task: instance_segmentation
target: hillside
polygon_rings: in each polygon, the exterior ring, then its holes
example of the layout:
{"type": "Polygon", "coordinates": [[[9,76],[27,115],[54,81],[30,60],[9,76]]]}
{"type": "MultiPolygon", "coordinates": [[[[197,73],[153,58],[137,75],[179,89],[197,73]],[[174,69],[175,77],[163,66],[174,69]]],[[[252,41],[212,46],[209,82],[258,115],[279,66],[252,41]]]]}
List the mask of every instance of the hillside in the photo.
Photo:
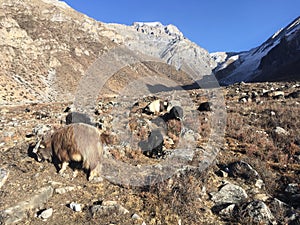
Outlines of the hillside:
{"type": "MultiPolygon", "coordinates": [[[[77,12],[61,1],[16,1],[1,0],[1,25],[0,29],[1,37],[1,63],[2,67],[1,74],[1,104],[14,104],[20,102],[51,101],[72,100],[80,80],[92,69],[96,70],[94,76],[103,77],[98,72],[102,70],[101,66],[113,67],[120,61],[122,56],[112,56],[116,50],[122,46],[126,49],[128,55],[123,64],[108,76],[112,76],[121,70],[125,70],[129,80],[132,76],[136,78],[135,69],[127,68],[131,63],[141,64],[137,67],[146,75],[161,74],[160,70],[171,70],[164,73],[171,79],[178,80],[172,77],[172,73],[178,73],[167,65],[174,66],[177,71],[193,71],[193,76],[200,80],[202,76],[211,74],[210,64],[214,63],[210,58],[208,52],[186,39],[171,25],[165,27],[161,24],[157,27],[149,28],[161,33],[160,35],[142,32],[148,24],[142,25],[143,29],[139,28],[137,24],[131,27],[121,25],[101,23],[77,12]],[[110,53],[112,57],[111,65],[96,65],[110,53]],[[144,61],[160,63],[159,65],[151,64],[143,64],[144,61]],[[166,64],[164,69],[157,68],[162,63],[166,64]],[[135,60],[126,62],[130,57],[135,60]],[[188,58],[188,62],[183,61],[188,58]]],[[[110,88],[115,89],[121,88],[118,85],[110,88]]],[[[189,77],[187,83],[192,82],[189,77]]]]}

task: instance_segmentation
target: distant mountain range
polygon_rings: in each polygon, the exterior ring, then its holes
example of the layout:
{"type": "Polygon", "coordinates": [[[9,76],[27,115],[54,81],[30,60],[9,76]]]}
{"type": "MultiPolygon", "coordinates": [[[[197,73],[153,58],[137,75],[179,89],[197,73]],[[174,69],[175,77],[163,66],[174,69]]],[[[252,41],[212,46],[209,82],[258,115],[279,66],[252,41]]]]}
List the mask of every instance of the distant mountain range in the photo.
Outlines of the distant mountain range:
{"type": "Polygon", "coordinates": [[[241,81],[248,82],[282,81],[300,80],[300,16],[286,27],[277,32],[261,45],[248,51],[236,53],[226,53],[222,52],[218,53],[212,53],[211,56],[218,64],[214,71],[217,78],[222,85],[227,85],[241,81]]]}
{"type": "Polygon", "coordinates": [[[56,0],[25,0],[21,1],[7,0],[0,0],[0,62],[1,66],[0,77],[0,104],[8,104],[20,102],[51,101],[71,101],[81,80],[90,70],[92,66],[107,54],[114,51],[122,46],[126,49],[124,57],[115,58],[109,63],[103,63],[98,70],[99,74],[113,72],[114,78],[107,81],[109,91],[116,92],[125,87],[128,81],[138,79],[143,76],[154,77],[162,77],[172,80],[176,83],[190,87],[193,81],[214,78],[214,72],[221,85],[226,85],[241,81],[252,82],[259,81],[300,80],[300,44],[299,17],[260,46],[245,52],[235,53],[211,53],[187,39],[174,25],[163,25],[159,22],[146,23],[142,22],[136,22],[131,26],[103,23],[90,18],[76,11],[63,2],[56,0]],[[132,58],[136,59],[134,66],[125,63],[123,68],[113,71],[111,66],[132,58]]]}

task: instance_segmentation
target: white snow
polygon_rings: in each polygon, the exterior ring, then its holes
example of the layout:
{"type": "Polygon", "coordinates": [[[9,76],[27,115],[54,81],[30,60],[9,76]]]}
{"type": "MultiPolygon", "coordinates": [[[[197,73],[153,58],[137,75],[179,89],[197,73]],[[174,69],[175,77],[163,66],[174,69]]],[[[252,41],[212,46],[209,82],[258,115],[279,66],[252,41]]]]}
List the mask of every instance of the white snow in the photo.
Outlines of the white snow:
{"type": "Polygon", "coordinates": [[[226,52],[213,52],[215,53],[210,53],[211,59],[212,57],[215,61],[216,62],[219,64],[220,63],[222,63],[226,60],[227,56],[226,52]]]}
{"type": "Polygon", "coordinates": [[[272,37],[272,39],[276,38],[280,33],[283,29],[282,27],[281,29],[276,32],[272,37]]]}
{"type": "MultiPolygon", "coordinates": [[[[235,82],[241,80],[246,81],[251,80],[257,70],[262,58],[266,55],[267,55],[270,50],[280,43],[280,39],[278,39],[270,46],[264,50],[264,46],[258,47],[260,48],[255,48],[243,55],[238,56],[241,58],[242,64],[227,77],[226,76],[226,81],[235,82]],[[245,71],[250,71],[246,74],[245,71]]],[[[234,56],[233,60],[237,60],[238,59],[234,56]]],[[[228,66],[228,64],[224,67],[228,66]]]]}
{"type": "Polygon", "coordinates": [[[235,55],[231,57],[230,56],[229,61],[233,61],[233,62],[239,59],[239,55],[235,55]]]}
{"type": "Polygon", "coordinates": [[[224,69],[230,65],[231,64],[238,60],[240,57],[240,55],[236,54],[238,55],[231,56],[228,60],[227,59],[225,63],[220,66],[217,71],[224,69]]]}
{"type": "MultiPolygon", "coordinates": [[[[285,35],[287,41],[291,41],[300,30],[300,18],[291,24],[288,28],[284,28],[279,30],[272,36],[271,40],[266,41],[264,44],[258,47],[254,48],[249,51],[240,53],[239,55],[236,55],[227,59],[222,63],[221,62],[220,68],[217,68],[217,71],[228,67],[231,63],[236,62],[234,65],[237,67],[226,77],[220,81],[224,84],[228,84],[238,82],[242,80],[247,81],[251,80],[256,77],[259,73],[259,66],[263,57],[265,56],[280,43],[285,35]]],[[[215,60],[219,60],[216,57],[215,60]]],[[[213,57],[215,55],[211,54],[213,57]]]]}
{"type": "Polygon", "coordinates": [[[298,26],[300,23],[300,19],[297,20],[287,28],[287,30],[292,29],[294,27],[298,26]]]}
{"type": "Polygon", "coordinates": [[[297,20],[287,28],[287,30],[288,32],[284,35],[289,38],[286,40],[289,40],[293,38],[293,34],[300,29],[300,18],[297,20]]]}
{"type": "Polygon", "coordinates": [[[285,34],[286,37],[293,38],[291,37],[290,36],[300,29],[300,26],[297,26],[295,27],[285,34]]]}

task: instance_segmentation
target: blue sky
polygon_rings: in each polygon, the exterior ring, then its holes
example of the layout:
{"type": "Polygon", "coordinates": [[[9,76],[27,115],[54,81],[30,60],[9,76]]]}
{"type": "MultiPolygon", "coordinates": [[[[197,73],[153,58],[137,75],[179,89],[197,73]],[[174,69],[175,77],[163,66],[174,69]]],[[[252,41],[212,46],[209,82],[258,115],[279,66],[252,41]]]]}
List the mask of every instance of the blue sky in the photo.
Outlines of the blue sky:
{"type": "Polygon", "coordinates": [[[179,28],[185,36],[210,52],[221,51],[237,51],[248,50],[259,45],[270,37],[274,33],[281,28],[287,25],[300,15],[300,0],[198,0],[175,0],[171,1],[167,0],[115,0],[109,1],[91,0],[87,1],[77,0],[65,0],[65,2],[73,8],[99,21],[110,23],[117,23],[130,25],[134,22],[151,22],[158,21],[165,25],[169,24],[173,24],[179,28]]]}

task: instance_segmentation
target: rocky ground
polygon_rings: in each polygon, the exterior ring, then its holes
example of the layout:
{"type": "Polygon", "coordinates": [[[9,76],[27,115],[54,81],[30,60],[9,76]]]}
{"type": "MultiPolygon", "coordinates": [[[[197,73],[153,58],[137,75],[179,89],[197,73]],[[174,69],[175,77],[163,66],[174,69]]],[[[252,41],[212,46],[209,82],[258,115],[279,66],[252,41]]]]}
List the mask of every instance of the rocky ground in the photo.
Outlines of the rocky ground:
{"type": "Polygon", "coordinates": [[[59,175],[55,166],[49,162],[38,163],[32,151],[37,139],[49,130],[64,126],[67,108],[72,102],[42,103],[12,106],[1,106],[0,131],[0,224],[148,224],[299,224],[300,180],[300,138],[299,121],[300,83],[273,83],[247,84],[241,83],[218,90],[224,96],[225,106],[214,90],[194,90],[184,91],[186,100],[180,94],[174,98],[174,92],[157,93],[153,96],[136,97],[126,101],[126,96],[101,98],[93,111],[93,119],[101,129],[117,138],[105,147],[103,178],[88,182],[86,174],[82,170],[74,179],[72,168],[68,168],[64,175],[59,175]],[[143,112],[144,107],[156,98],[179,103],[185,112],[181,122],[165,120],[166,111],[150,115],[143,112]],[[163,126],[164,141],[161,155],[155,153],[150,157],[142,152],[140,143],[149,141],[149,131],[163,126]],[[222,127],[216,124],[227,124],[223,134],[222,127]]]}

